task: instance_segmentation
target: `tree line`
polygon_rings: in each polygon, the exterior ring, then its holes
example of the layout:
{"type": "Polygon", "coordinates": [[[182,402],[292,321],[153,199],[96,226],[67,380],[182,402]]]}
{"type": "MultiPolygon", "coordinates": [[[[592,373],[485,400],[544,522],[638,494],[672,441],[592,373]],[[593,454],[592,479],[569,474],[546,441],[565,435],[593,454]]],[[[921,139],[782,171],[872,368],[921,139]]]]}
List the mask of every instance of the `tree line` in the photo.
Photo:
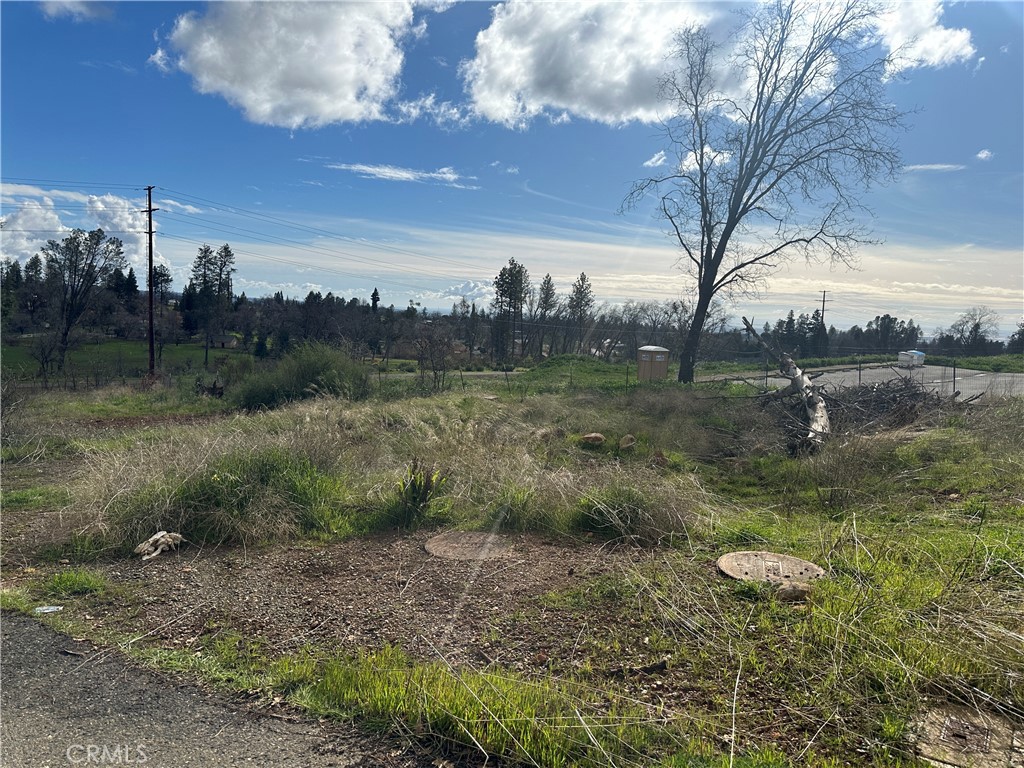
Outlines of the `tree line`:
{"type": "MultiPolygon", "coordinates": [[[[515,365],[565,353],[593,355],[605,360],[632,359],[641,345],[664,346],[676,360],[683,354],[695,315],[692,306],[681,300],[599,303],[589,278],[582,272],[565,295],[559,293],[549,272],[535,285],[526,266],[512,257],[493,279],[494,297],[484,306],[461,298],[448,313],[423,309],[411,300],[407,307],[382,306],[376,288],[367,299],[310,291],[302,300],[277,294],[253,299],[234,292],[235,256],[227,242],[218,248],[201,245],[191,266],[189,280],[180,293],[174,292],[169,268],[155,266],[155,336],[161,354],[164,345],[197,342],[203,345],[207,365],[211,348],[238,347],[258,358],[280,357],[305,341],[347,345],[369,360],[412,359],[441,378],[455,365],[515,365]]],[[[52,240],[23,265],[7,257],[0,262],[0,320],[5,339],[24,338],[44,377],[62,371],[68,350],[85,338],[145,339],[148,329],[143,297],[135,271],[125,261],[120,241],[99,231],[75,230],[61,241],[52,240]]],[[[820,311],[788,315],[763,326],[762,337],[778,349],[806,358],[897,352],[915,348],[932,353],[961,356],[1024,352],[1024,321],[1007,344],[994,338],[999,316],[984,306],[965,311],[949,328],[935,330],[929,339],[917,323],[884,314],[844,330],[825,326],[820,311]]],[[[761,348],[734,327],[720,305],[712,304],[705,317],[698,360],[755,360],[761,348]]]]}

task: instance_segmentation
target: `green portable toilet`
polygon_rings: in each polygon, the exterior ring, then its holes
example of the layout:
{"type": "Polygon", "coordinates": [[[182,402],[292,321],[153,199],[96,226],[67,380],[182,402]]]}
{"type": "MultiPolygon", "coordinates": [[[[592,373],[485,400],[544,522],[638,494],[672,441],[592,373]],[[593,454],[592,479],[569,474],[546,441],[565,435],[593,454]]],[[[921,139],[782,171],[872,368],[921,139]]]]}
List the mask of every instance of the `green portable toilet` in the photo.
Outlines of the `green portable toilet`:
{"type": "Polygon", "coordinates": [[[669,349],[657,346],[644,346],[638,349],[637,363],[638,367],[637,377],[640,382],[666,378],[668,371],[668,361],[669,349]]]}

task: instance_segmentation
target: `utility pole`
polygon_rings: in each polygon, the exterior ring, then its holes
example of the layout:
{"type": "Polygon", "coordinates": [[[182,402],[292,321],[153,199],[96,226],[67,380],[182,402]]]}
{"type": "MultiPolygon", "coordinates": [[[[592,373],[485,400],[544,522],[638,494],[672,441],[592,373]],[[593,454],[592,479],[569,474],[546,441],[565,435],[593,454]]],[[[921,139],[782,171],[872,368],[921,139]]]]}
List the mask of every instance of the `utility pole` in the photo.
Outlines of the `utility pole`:
{"type": "Polygon", "coordinates": [[[821,336],[823,340],[823,344],[818,344],[817,346],[821,347],[818,351],[821,356],[827,356],[829,351],[829,340],[827,326],[825,322],[825,312],[826,298],[827,290],[822,290],[822,302],[820,319],[821,321],[821,336]]]}
{"type": "Polygon", "coordinates": [[[154,236],[152,213],[157,210],[152,205],[152,194],[153,186],[147,186],[147,208],[145,212],[148,214],[148,285],[149,289],[148,304],[148,341],[149,363],[149,375],[152,379],[155,375],[155,344],[154,321],[154,293],[153,234],[154,236]]]}

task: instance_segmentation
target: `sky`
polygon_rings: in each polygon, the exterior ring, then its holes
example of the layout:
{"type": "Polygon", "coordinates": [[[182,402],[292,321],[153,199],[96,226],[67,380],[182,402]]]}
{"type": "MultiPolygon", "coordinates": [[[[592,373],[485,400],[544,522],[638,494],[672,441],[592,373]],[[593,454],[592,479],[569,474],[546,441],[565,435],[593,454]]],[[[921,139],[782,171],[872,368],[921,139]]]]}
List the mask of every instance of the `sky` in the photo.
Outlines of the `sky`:
{"type": "MultiPolygon", "coordinates": [[[[562,294],[585,272],[600,304],[687,298],[689,281],[651,201],[626,211],[622,203],[635,181],[666,170],[657,81],[670,67],[674,32],[695,24],[728,36],[746,5],[720,2],[215,2],[4,2],[0,6],[0,251],[23,262],[74,227],[101,228],[122,240],[142,284],[147,254],[146,186],[152,186],[156,261],[169,266],[180,291],[200,245],[230,243],[236,255],[235,290],[254,297],[281,292],[302,299],[310,290],[367,300],[376,287],[384,305],[448,308],[462,297],[486,306],[494,278],[511,257],[526,267],[535,286],[548,273],[562,294]]],[[[957,2],[884,0],[874,33],[880,51],[902,50],[902,66],[886,82],[886,96],[910,115],[899,138],[903,167],[898,180],[868,190],[862,222],[879,242],[859,248],[857,269],[785,262],[757,296],[737,297],[726,310],[760,323],[826,306],[826,323],[843,329],[886,313],[917,322],[929,334],[975,306],[997,311],[1003,336],[1014,330],[1024,311],[1024,2],[957,2]]]]}

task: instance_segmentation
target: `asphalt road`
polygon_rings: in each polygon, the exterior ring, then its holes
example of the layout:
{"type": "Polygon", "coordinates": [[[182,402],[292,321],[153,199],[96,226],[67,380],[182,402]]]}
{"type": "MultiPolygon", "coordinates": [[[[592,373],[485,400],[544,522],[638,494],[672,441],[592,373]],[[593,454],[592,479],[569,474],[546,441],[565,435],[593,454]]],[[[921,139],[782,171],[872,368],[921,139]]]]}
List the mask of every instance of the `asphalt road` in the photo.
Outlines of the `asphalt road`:
{"type": "MultiPolygon", "coordinates": [[[[966,399],[981,394],[996,396],[1024,396],[1024,374],[1006,373],[994,373],[962,369],[955,370],[951,367],[927,365],[911,369],[900,369],[892,367],[866,367],[859,371],[856,367],[839,370],[828,370],[815,380],[816,385],[826,384],[849,387],[890,380],[898,376],[911,376],[914,380],[943,396],[950,396],[955,390],[960,392],[960,399],[966,399]]],[[[787,381],[780,378],[776,383],[782,386],[787,381]]]]}
{"type": "Polygon", "coordinates": [[[0,765],[4,768],[53,768],[70,766],[127,765],[160,768],[258,766],[289,768],[411,768],[436,764],[406,745],[367,735],[352,726],[275,718],[249,710],[245,706],[156,674],[120,656],[58,634],[28,617],[4,612],[0,614],[0,765]]]}

